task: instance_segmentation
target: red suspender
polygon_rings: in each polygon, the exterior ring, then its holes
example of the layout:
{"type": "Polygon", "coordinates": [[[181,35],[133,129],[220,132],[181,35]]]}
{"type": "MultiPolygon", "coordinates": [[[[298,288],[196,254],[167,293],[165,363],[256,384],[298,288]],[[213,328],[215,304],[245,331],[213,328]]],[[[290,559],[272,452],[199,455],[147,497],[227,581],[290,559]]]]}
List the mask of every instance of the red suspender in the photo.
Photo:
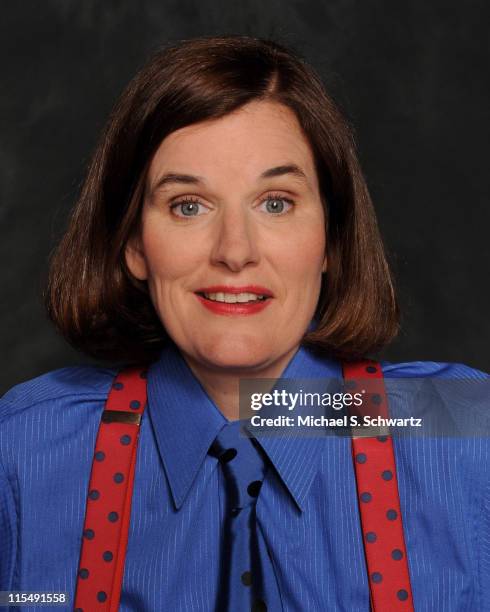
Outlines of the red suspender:
{"type": "MultiPolygon", "coordinates": [[[[375,612],[414,611],[402,522],[393,444],[391,434],[374,437],[352,437],[352,450],[365,553],[370,591],[371,608],[375,612]]],[[[344,378],[348,387],[356,387],[358,382],[365,381],[364,386],[369,388],[370,399],[376,407],[374,414],[385,418],[389,416],[388,404],[385,392],[382,370],[378,363],[371,361],[343,363],[344,378]]]]}
{"type": "Polygon", "coordinates": [[[75,611],[92,612],[118,612],[127,544],[140,420],[146,404],[146,371],[141,368],[132,368],[121,371],[115,378],[106,402],[97,437],[88,493],[75,600],[75,611]]]}
{"type": "MultiPolygon", "coordinates": [[[[127,544],[140,420],[146,404],[146,372],[139,367],[122,370],[115,378],[105,406],[96,442],[88,495],[75,599],[75,612],[118,612],[127,544]]],[[[393,447],[391,435],[375,437],[353,437],[352,448],[370,591],[371,609],[375,612],[413,612],[413,604],[401,515],[393,447]]],[[[377,414],[388,417],[388,411],[381,368],[375,361],[343,363],[344,378],[354,385],[358,379],[370,379],[376,386],[376,393],[371,396],[378,406],[377,414]]]]}

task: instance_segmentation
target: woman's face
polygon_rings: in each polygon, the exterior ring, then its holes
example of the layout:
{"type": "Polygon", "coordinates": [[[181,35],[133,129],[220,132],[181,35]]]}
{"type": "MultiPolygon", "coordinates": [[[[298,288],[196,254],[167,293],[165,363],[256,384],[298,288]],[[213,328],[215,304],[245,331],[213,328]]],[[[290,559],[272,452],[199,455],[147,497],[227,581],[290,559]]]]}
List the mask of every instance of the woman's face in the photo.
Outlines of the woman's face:
{"type": "Polygon", "coordinates": [[[251,103],[222,118],[192,125],[174,132],[164,139],[151,162],[142,214],[140,235],[130,242],[126,250],[126,259],[133,276],[147,281],[153,303],[165,329],[191,363],[214,369],[257,372],[288,361],[297,348],[313,316],[319,296],[322,271],[326,269],[324,215],[312,152],[293,112],[278,103],[261,101],[251,103]]]}

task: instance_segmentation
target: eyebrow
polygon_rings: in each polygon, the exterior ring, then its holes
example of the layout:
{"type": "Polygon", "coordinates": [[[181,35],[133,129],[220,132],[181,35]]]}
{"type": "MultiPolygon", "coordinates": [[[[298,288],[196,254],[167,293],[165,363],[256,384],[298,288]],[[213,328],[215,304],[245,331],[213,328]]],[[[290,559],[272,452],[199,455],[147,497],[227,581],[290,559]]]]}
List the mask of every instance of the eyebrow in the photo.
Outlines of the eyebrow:
{"type": "MultiPolygon", "coordinates": [[[[153,193],[157,190],[170,184],[189,184],[193,185],[205,183],[205,179],[201,177],[192,175],[171,172],[162,175],[151,189],[151,193],[153,193]]],[[[287,164],[273,167],[266,170],[260,174],[259,179],[270,178],[287,175],[290,174],[307,182],[307,177],[303,170],[295,164],[287,164]]]]}
{"type": "Polygon", "coordinates": [[[305,181],[307,181],[306,175],[300,167],[295,164],[288,164],[286,165],[282,165],[271,168],[263,172],[260,176],[260,178],[268,178],[286,175],[287,174],[291,174],[305,181]]]}

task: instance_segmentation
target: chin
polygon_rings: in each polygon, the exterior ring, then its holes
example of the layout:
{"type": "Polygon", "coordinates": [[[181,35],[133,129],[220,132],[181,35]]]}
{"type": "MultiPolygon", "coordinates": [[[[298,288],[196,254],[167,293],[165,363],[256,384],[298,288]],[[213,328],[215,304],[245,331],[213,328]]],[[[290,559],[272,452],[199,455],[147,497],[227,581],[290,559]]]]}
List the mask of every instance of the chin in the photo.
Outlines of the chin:
{"type": "Polygon", "coordinates": [[[273,361],[275,356],[275,351],[273,351],[274,344],[271,339],[259,338],[255,336],[245,335],[234,335],[229,333],[220,337],[214,337],[208,342],[203,342],[198,348],[197,352],[199,356],[199,360],[205,361],[209,367],[228,369],[244,369],[251,370],[264,368],[273,361]]]}

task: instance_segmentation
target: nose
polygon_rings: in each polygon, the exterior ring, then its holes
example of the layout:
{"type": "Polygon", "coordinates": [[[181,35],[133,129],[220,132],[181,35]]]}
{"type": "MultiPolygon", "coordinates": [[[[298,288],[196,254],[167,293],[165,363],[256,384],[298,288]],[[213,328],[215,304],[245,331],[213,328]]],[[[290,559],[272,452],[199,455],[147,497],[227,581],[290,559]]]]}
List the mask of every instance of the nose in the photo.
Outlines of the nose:
{"type": "Polygon", "coordinates": [[[248,265],[253,265],[258,263],[259,259],[259,251],[257,241],[256,229],[253,225],[253,222],[247,214],[247,210],[240,207],[230,207],[222,212],[217,224],[215,238],[211,256],[211,262],[215,265],[220,265],[225,266],[230,270],[234,272],[238,272],[248,265]]]}

